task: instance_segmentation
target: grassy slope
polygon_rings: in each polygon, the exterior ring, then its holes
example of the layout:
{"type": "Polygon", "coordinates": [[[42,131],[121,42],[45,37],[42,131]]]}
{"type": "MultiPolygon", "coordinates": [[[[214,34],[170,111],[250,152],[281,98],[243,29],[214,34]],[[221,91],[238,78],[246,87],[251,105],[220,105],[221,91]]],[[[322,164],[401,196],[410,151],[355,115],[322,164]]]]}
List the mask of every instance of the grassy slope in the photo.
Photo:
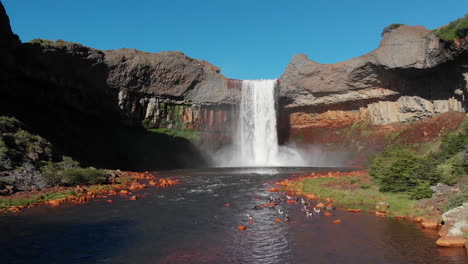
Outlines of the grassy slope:
{"type": "MultiPolygon", "coordinates": [[[[304,193],[314,193],[323,199],[329,197],[334,198],[338,206],[348,208],[355,208],[367,211],[375,210],[376,203],[384,201],[389,203],[390,207],[390,215],[422,216],[426,217],[430,215],[430,211],[424,208],[417,208],[417,201],[410,199],[408,194],[404,193],[400,193],[380,192],[378,184],[367,175],[362,178],[351,175],[347,176],[346,175],[340,178],[313,178],[298,179],[295,181],[293,189],[299,190],[304,193]]],[[[439,136],[423,142],[417,142],[412,143],[413,139],[420,137],[420,129],[416,129],[419,134],[413,136],[407,132],[415,129],[405,127],[403,130],[398,130],[394,132],[387,137],[387,144],[402,144],[410,146],[416,153],[424,156],[434,152],[439,152],[443,137],[439,136]]],[[[461,133],[464,127],[468,125],[468,117],[465,117],[462,123],[455,128],[447,130],[450,134],[461,133]]],[[[447,173],[444,169],[449,170],[449,164],[453,159],[448,159],[439,166],[443,173],[447,173]]],[[[349,135],[358,130],[366,131],[367,126],[363,126],[358,128],[353,126],[348,131],[349,135]]],[[[372,133],[361,133],[361,137],[363,138],[372,133]]]]}
{"type": "Polygon", "coordinates": [[[322,198],[330,197],[334,199],[338,207],[360,209],[364,211],[370,211],[375,210],[375,207],[378,202],[387,202],[390,206],[390,215],[421,216],[427,216],[430,212],[416,208],[416,201],[409,198],[409,195],[402,193],[383,193],[378,190],[378,186],[373,182],[361,184],[358,178],[351,176],[344,176],[340,178],[316,178],[304,179],[295,183],[295,188],[301,189],[303,193],[313,193],[322,198]],[[358,184],[361,187],[355,188],[347,188],[342,186],[347,184],[351,187],[357,187],[358,184]]]}

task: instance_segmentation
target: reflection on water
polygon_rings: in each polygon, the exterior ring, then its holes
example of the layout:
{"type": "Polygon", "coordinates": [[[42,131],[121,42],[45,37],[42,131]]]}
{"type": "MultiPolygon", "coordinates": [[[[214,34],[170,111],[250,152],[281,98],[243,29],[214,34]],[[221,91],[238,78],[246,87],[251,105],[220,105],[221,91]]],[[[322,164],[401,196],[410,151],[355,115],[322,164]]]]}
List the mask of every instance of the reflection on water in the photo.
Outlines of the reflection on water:
{"type": "MultiPolygon", "coordinates": [[[[255,209],[255,205],[265,204],[271,194],[267,191],[275,180],[287,177],[298,170],[293,168],[231,168],[199,171],[178,171],[166,172],[164,176],[175,177],[182,180],[183,184],[163,189],[144,189],[138,194],[147,196],[137,201],[116,198],[113,203],[97,200],[80,206],[46,207],[28,209],[20,214],[0,216],[0,263],[207,263],[466,263],[468,259],[462,249],[439,249],[434,242],[437,237],[436,232],[424,230],[418,226],[403,220],[379,218],[365,213],[359,214],[337,211],[330,217],[320,215],[305,217],[298,204],[283,204],[279,206],[291,218],[290,222],[275,223],[276,218],[285,219],[273,208],[255,209]],[[247,225],[247,231],[237,231],[238,225],[247,225]],[[339,225],[332,224],[332,220],[339,218],[343,222],[339,225]],[[248,223],[247,215],[252,215],[254,223],[248,223]],[[232,206],[224,206],[228,202],[232,206]]],[[[316,171],[320,169],[303,168],[299,170],[316,171]]]]}

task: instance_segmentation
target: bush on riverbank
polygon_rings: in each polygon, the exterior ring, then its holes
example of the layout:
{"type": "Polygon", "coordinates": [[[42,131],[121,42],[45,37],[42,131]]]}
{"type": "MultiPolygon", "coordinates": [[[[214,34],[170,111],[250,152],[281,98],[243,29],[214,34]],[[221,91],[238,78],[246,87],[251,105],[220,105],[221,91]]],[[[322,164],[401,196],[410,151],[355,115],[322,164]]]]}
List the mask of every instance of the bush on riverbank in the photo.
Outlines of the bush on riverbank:
{"type": "Polygon", "coordinates": [[[411,198],[416,199],[429,198],[432,193],[430,186],[436,183],[440,180],[440,173],[437,168],[437,161],[431,157],[421,157],[409,149],[401,146],[391,146],[373,158],[369,167],[369,173],[380,185],[380,191],[385,192],[406,192],[410,194],[411,198]]]}
{"type": "Polygon", "coordinates": [[[48,185],[53,186],[63,186],[84,185],[104,183],[106,181],[106,177],[104,172],[100,170],[93,168],[80,168],[78,162],[73,160],[69,157],[63,157],[63,161],[59,162],[48,162],[43,166],[41,170],[42,174],[48,185]]]}
{"type": "Polygon", "coordinates": [[[417,149],[421,149],[417,152],[412,150],[407,147],[395,145],[389,146],[381,153],[370,159],[369,173],[379,184],[381,192],[405,192],[410,194],[413,199],[421,199],[431,197],[432,193],[430,186],[440,182],[449,185],[455,184],[459,179],[468,175],[468,123],[466,119],[456,133],[446,134],[442,136],[440,143],[432,142],[429,150],[421,151],[423,148],[419,145],[413,146],[417,149]]]}

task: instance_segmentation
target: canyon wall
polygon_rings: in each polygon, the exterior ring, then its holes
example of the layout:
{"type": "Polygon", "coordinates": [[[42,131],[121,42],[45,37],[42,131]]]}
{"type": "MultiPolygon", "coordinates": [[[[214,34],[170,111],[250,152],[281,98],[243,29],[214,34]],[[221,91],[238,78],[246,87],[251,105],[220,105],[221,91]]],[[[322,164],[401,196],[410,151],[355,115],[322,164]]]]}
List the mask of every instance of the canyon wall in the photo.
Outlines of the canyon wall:
{"type": "Polygon", "coordinates": [[[420,26],[407,26],[403,25],[384,35],[379,47],[368,54],[342,62],[333,64],[321,64],[308,59],[305,54],[295,55],[280,79],[280,99],[281,111],[279,124],[283,142],[294,141],[294,131],[309,128],[326,128],[347,127],[362,121],[372,125],[381,125],[410,122],[428,118],[451,111],[464,112],[468,106],[466,99],[468,92],[468,47],[466,39],[457,39],[451,44],[437,38],[432,31],[420,26]]]}
{"type": "MultiPolygon", "coordinates": [[[[241,81],[225,78],[219,68],[205,61],[191,58],[180,52],[149,53],[132,49],[124,49],[103,51],[65,41],[36,40],[23,44],[11,29],[5,10],[0,2],[0,113],[17,117],[58,145],[63,151],[89,160],[101,158],[105,167],[113,159],[126,156],[124,149],[116,156],[110,155],[107,147],[121,145],[123,141],[130,147],[141,138],[150,137],[144,128],[165,128],[195,131],[203,135],[205,143],[213,142],[223,144],[230,142],[237,118],[237,105],[240,95],[241,81]],[[126,138],[127,131],[139,131],[135,137],[126,138]],[[105,149],[96,152],[96,147],[105,149]],[[114,138],[106,136],[120,134],[114,138]]],[[[384,35],[380,45],[377,49],[365,55],[335,64],[321,64],[308,59],[305,54],[295,55],[279,79],[279,127],[281,143],[292,142],[298,143],[297,136],[306,132],[313,135],[313,129],[348,128],[360,122],[380,126],[395,123],[403,123],[426,119],[451,111],[463,111],[467,110],[468,50],[468,39],[458,39],[449,44],[439,39],[430,31],[420,26],[402,26],[384,35]]],[[[147,149],[147,153],[172,150],[172,146],[167,144],[160,148],[147,149]]],[[[185,159],[200,160],[198,154],[191,150],[185,159]]],[[[136,150],[131,155],[137,160],[143,155],[136,150]]]]}

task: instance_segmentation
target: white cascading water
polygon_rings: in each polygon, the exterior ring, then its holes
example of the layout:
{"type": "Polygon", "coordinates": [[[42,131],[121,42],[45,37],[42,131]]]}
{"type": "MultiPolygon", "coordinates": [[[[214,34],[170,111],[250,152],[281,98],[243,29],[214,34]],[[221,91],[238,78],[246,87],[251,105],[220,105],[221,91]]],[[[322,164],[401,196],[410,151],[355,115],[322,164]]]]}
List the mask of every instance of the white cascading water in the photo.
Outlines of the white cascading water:
{"type": "Polygon", "coordinates": [[[218,166],[241,167],[252,166],[259,167],[282,166],[305,166],[304,162],[300,154],[292,148],[278,145],[277,126],[276,97],[276,90],[277,80],[242,80],[242,87],[238,126],[233,146],[223,153],[218,153],[216,158],[218,166]]]}
{"type": "Polygon", "coordinates": [[[278,154],[278,144],[276,120],[276,111],[275,106],[276,98],[275,94],[276,80],[243,80],[242,85],[238,133],[235,143],[240,150],[240,154],[247,166],[251,165],[260,166],[274,166],[276,162],[276,158],[278,154]]]}

